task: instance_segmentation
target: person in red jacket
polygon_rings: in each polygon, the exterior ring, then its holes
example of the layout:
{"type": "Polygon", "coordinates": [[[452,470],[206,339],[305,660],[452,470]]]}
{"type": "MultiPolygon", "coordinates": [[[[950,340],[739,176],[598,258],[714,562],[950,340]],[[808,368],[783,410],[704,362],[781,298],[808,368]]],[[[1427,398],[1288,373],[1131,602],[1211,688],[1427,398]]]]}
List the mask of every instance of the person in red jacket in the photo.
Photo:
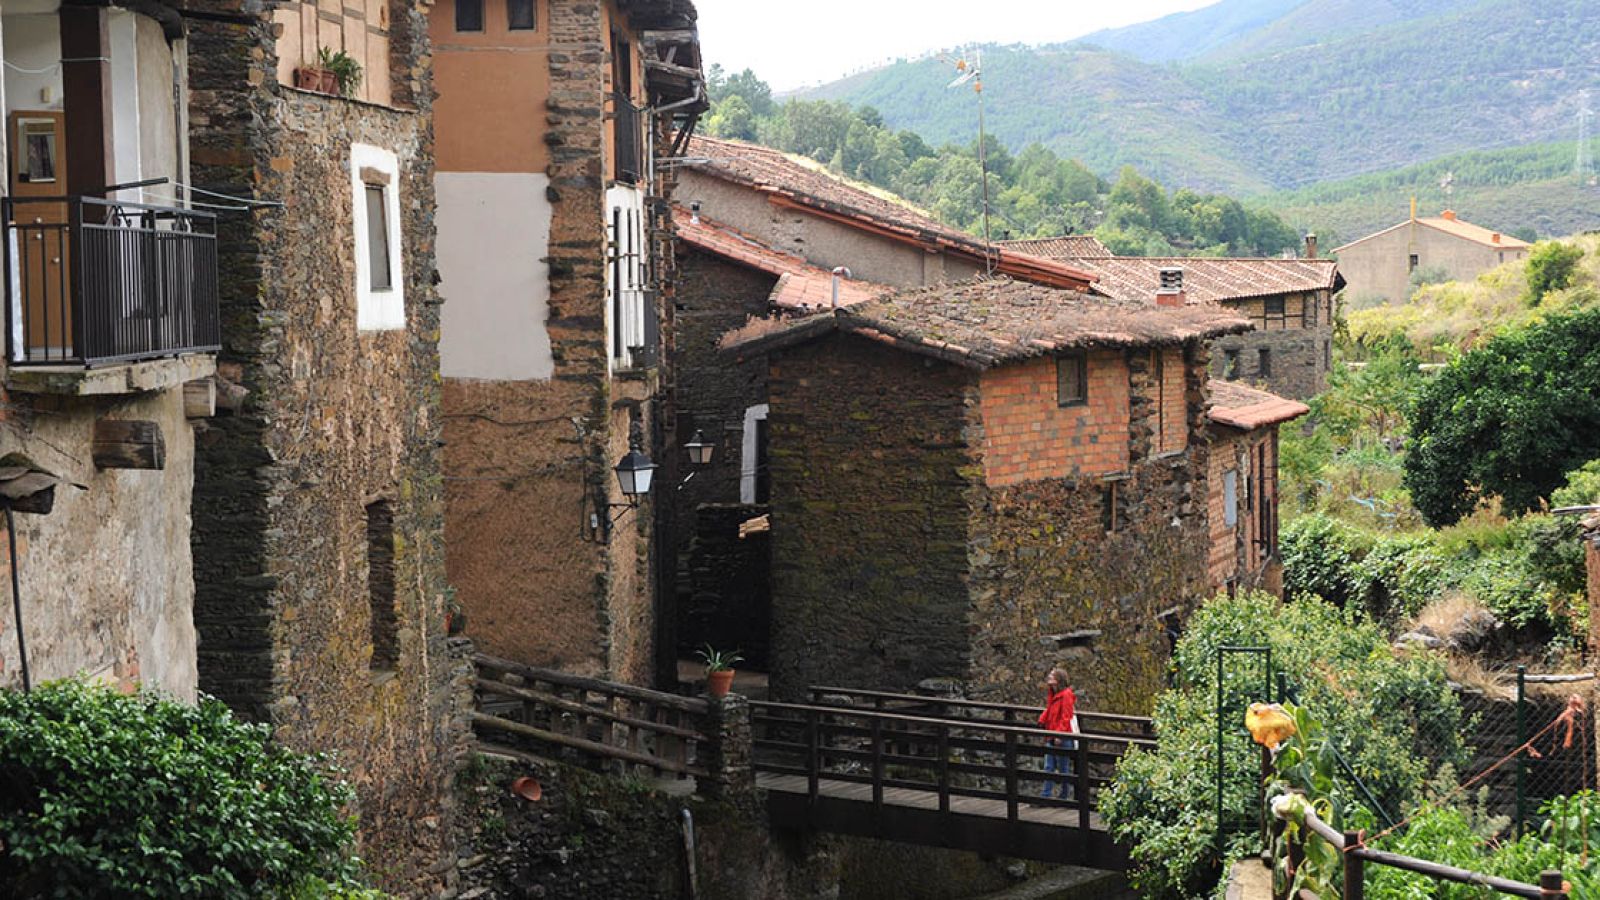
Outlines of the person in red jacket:
{"type": "MultiPolygon", "coordinates": [[[[1047,691],[1048,703],[1038,719],[1040,727],[1054,732],[1075,733],[1079,730],[1075,713],[1076,695],[1067,682],[1066,673],[1058,666],[1049,672],[1044,685],[1047,691]]],[[[1054,781],[1058,785],[1057,796],[1061,799],[1072,799],[1073,787],[1066,779],[1073,774],[1071,751],[1076,750],[1076,742],[1065,738],[1052,738],[1047,741],[1047,746],[1060,749],[1047,751],[1045,755],[1045,771],[1060,776],[1044,780],[1041,797],[1051,798],[1051,785],[1054,781]]]]}

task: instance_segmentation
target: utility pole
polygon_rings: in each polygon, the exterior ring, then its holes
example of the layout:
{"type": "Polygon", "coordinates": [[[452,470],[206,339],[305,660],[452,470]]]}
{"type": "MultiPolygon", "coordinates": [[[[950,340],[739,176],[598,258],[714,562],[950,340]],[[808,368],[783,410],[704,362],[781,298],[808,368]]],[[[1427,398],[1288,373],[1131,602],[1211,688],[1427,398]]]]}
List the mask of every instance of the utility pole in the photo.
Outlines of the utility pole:
{"type": "Polygon", "coordinates": [[[1579,126],[1579,134],[1574,174],[1581,180],[1591,177],[1595,174],[1590,148],[1590,122],[1594,114],[1590,104],[1589,91],[1585,90],[1580,93],[1580,109],[1578,114],[1579,126]]]}

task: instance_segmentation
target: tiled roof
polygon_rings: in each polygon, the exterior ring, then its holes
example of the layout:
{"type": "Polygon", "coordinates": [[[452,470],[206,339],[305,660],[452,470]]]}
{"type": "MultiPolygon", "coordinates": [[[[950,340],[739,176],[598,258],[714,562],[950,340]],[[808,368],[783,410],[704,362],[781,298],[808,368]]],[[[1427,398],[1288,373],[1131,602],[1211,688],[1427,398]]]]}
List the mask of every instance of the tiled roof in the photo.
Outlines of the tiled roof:
{"type": "MultiPolygon", "coordinates": [[[[770,297],[771,304],[781,309],[797,310],[822,308],[832,305],[833,273],[808,263],[800,257],[774,249],[727,225],[715,222],[702,216],[697,218],[680,207],[675,207],[674,220],[678,238],[690,245],[746,266],[779,277],[770,297]]],[[[864,281],[840,278],[839,304],[846,305],[863,302],[889,291],[888,287],[864,281]]]]}
{"type": "Polygon", "coordinates": [[[832,174],[821,164],[807,158],[743,142],[695,136],[687,149],[688,163],[699,172],[761,191],[774,203],[802,207],[857,228],[864,228],[892,238],[941,249],[981,262],[995,256],[997,271],[1032,281],[1064,287],[1087,288],[1094,277],[1076,266],[997,247],[992,253],[977,237],[943,223],[894,194],[832,174]]]}
{"type": "Polygon", "coordinates": [[[1175,345],[1250,330],[1249,321],[1231,312],[1215,307],[1170,308],[1101,298],[999,278],[907,290],[863,304],[797,320],[757,320],[723,337],[722,348],[744,356],[806,342],[838,330],[904,349],[979,369],[1084,346],[1133,347],[1175,345]]]}
{"type": "MultiPolygon", "coordinates": [[[[1413,220],[1418,223],[1456,237],[1496,249],[1508,249],[1515,250],[1526,249],[1533,246],[1526,241],[1461,220],[1449,210],[1439,217],[1424,217],[1413,220]]],[[[1356,240],[1335,249],[1335,253],[1411,224],[1408,220],[1356,240]]]]}
{"type": "Polygon", "coordinates": [[[1048,258],[1073,260],[1100,257],[1111,257],[1111,252],[1094,235],[1071,235],[1051,238],[1013,240],[996,242],[1003,249],[1048,258]]]}
{"type": "Polygon", "coordinates": [[[1095,290],[1114,298],[1152,303],[1160,286],[1160,271],[1164,268],[1182,268],[1183,288],[1189,304],[1212,304],[1286,293],[1341,289],[1343,282],[1335,261],[1316,259],[1145,257],[1108,257],[1076,260],[1077,264],[1100,275],[1095,290]]]}
{"type": "Polygon", "coordinates": [[[1307,414],[1310,410],[1305,404],[1235,382],[1212,379],[1210,383],[1212,404],[1209,413],[1211,419],[1219,423],[1246,430],[1282,423],[1307,414]]]}

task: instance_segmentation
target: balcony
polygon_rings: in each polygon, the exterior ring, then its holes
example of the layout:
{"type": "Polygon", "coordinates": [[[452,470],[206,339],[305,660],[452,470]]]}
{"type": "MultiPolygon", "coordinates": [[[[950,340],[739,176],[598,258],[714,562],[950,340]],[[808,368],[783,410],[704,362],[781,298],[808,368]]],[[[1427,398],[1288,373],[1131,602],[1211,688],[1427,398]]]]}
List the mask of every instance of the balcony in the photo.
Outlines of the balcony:
{"type": "Polygon", "coordinates": [[[221,348],[215,216],[205,212],[84,197],[52,198],[8,198],[3,203],[6,284],[9,301],[6,348],[12,378],[33,367],[57,373],[213,353],[221,348]]]}

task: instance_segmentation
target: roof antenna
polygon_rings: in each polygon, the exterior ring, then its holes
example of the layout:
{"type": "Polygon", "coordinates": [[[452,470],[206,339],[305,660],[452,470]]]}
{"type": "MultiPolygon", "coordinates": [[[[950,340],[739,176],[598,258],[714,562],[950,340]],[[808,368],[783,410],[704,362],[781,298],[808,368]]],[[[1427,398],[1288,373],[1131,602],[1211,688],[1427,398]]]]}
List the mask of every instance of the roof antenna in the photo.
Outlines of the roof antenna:
{"type": "Polygon", "coordinates": [[[947,85],[947,89],[961,86],[971,82],[977,95],[978,115],[978,156],[982,185],[982,214],[986,275],[993,276],[995,267],[995,252],[991,238],[990,217],[990,196],[986,152],[985,112],[984,108],[981,57],[981,50],[974,50],[974,61],[970,63],[965,59],[956,59],[953,64],[959,75],[947,85]]]}

